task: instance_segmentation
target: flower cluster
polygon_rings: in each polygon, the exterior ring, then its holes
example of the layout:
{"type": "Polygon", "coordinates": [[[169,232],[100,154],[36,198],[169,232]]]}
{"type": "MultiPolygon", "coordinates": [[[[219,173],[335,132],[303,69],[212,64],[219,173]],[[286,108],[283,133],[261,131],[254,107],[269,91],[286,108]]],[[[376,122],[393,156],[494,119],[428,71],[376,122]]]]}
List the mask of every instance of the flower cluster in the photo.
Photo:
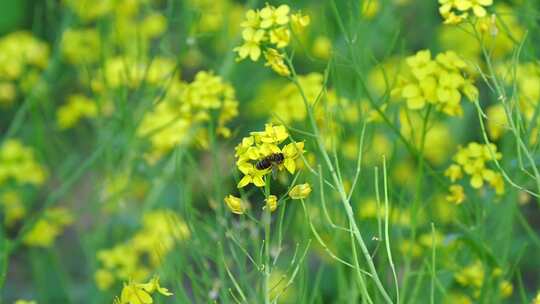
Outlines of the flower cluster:
{"type": "Polygon", "coordinates": [[[175,67],[175,61],[166,57],[156,57],[150,61],[133,59],[133,57],[128,57],[116,56],[108,58],[103,64],[103,68],[99,69],[89,82],[93,90],[98,93],[106,93],[107,89],[128,88],[135,88],[139,87],[143,84],[157,86],[161,85],[168,80],[174,75],[175,67]]]}
{"type": "Polygon", "coordinates": [[[468,66],[457,54],[452,51],[438,54],[434,60],[429,50],[423,50],[406,59],[406,72],[398,77],[398,86],[392,90],[392,96],[405,99],[409,109],[416,110],[423,109],[427,104],[431,104],[435,106],[437,110],[441,111],[451,116],[460,116],[464,113],[461,105],[462,95],[464,95],[471,101],[476,101],[479,93],[470,76],[467,76],[468,66]]]}
{"type": "Polygon", "coordinates": [[[304,151],[304,142],[290,143],[279,147],[289,136],[285,126],[279,125],[265,124],[265,131],[257,132],[251,132],[250,136],[243,138],[241,142],[235,149],[236,164],[238,168],[244,175],[237,185],[239,189],[252,183],[258,187],[265,187],[264,176],[270,173],[274,165],[281,171],[285,169],[293,175],[297,167],[297,160],[304,151]],[[278,163],[272,164],[272,166],[261,170],[257,168],[256,163],[269,156],[275,154],[283,154],[283,160],[278,163]]]}
{"type": "Polygon", "coordinates": [[[485,267],[479,259],[459,270],[454,276],[455,280],[463,287],[468,287],[472,288],[473,292],[473,297],[477,299],[480,295],[481,291],[486,275],[490,275],[490,279],[499,279],[499,293],[501,298],[507,298],[512,295],[513,291],[513,286],[511,282],[502,278],[503,272],[500,268],[496,268],[490,273],[486,273],[485,267]]]}
{"type": "Polygon", "coordinates": [[[63,52],[67,59],[74,64],[85,63],[93,63],[100,53],[101,49],[90,49],[95,52],[88,58],[83,58],[90,50],[85,47],[90,46],[97,46],[101,45],[100,37],[96,36],[97,33],[91,25],[98,20],[111,23],[106,32],[107,43],[123,52],[134,56],[146,52],[149,48],[152,40],[160,36],[167,28],[167,21],[164,15],[151,10],[149,6],[142,1],[122,0],[117,1],[103,0],[94,1],[84,0],[68,0],[64,3],[79,18],[81,27],[74,29],[68,28],[62,39],[62,46],[63,52]],[[84,38],[81,34],[87,34],[84,38]]]}
{"type": "MultiPolygon", "coordinates": [[[[452,182],[456,182],[464,177],[464,173],[470,177],[470,184],[473,188],[478,189],[482,187],[486,181],[494,189],[497,195],[504,194],[504,181],[501,174],[492,170],[487,167],[487,162],[502,159],[501,153],[497,152],[497,147],[493,144],[481,144],[473,142],[464,147],[460,147],[453,159],[455,162],[446,169],[445,174],[452,182]]],[[[454,185],[450,187],[451,194],[448,199],[456,203],[460,203],[464,199],[463,190],[460,185],[454,185]]]]}
{"type": "Polygon", "coordinates": [[[472,12],[477,17],[485,17],[487,13],[485,7],[493,5],[493,0],[439,0],[440,8],[439,6],[439,11],[441,15],[444,19],[444,24],[458,24],[465,20],[469,16],[469,12],[472,12]]]}
{"type": "Polygon", "coordinates": [[[196,23],[196,30],[200,33],[206,33],[210,32],[223,31],[223,28],[232,28],[236,35],[239,23],[243,13],[243,7],[234,1],[230,0],[189,0],[187,1],[200,15],[196,23]]]}
{"type": "Polygon", "coordinates": [[[36,186],[42,185],[44,183],[47,176],[47,172],[43,166],[39,164],[32,148],[24,146],[18,139],[7,139],[0,147],[0,185],[9,181],[13,181],[18,184],[30,184],[36,186]]]}
{"type": "Polygon", "coordinates": [[[4,215],[4,225],[7,227],[11,227],[17,222],[24,218],[27,212],[22,200],[18,192],[14,191],[5,191],[0,196],[0,209],[4,215]]]}
{"type": "Polygon", "coordinates": [[[153,277],[149,282],[145,283],[140,283],[130,282],[124,285],[121,294],[120,298],[115,298],[112,304],[149,304],[153,303],[152,294],[156,292],[160,294],[165,296],[169,296],[173,295],[168,289],[160,286],[158,277],[153,277]]]}
{"type": "Polygon", "coordinates": [[[500,2],[493,9],[494,15],[488,15],[482,18],[478,18],[476,22],[467,22],[463,23],[458,26],[447,26],[441,27],[438,37],[439,42],[442,49],[455,51],[461,56],[475,61],[479,64],[482,54],[482,45],[486,48],[490,50],[490,56],[495,62],[509,55],[514,51],[515,45],[515,40],[519,41],[523,39],[527,29],[521,24],[521,20],[516,11],[517,8],[500,2]],[[483,44],[477,42],[477,37],[470,34],[475,32],[480,35],[483,44]]]}
{"type": "Polygon", "coordinates": [[[257,61],[263,53],[267,61],[265,65],[268,66],[278,74],[284,76],[290,75],[290,71],[284,60],[284,54],[281,50],[289,45],[291,37],[291,29],[295,31],[301,31],[309,24],[310,20],[308,16],[297,13],[291,14],[289,5],[281,5],[277,8],[268,4],[260,10],[250,10],[246,13],[246,17],[245,21],[241,23],[243,30],[242,34],[243,42],[241,46],[235,48],[234,51],[238,53],[239,61],[248,57],[253,61],[257,61]]]}
{"type": "Polygon", "coordinates": [[[151,149],[146,158],[151,162],[156,161],[179,144],[191,144],[194,137],[198,144],[204,148],[208,147],[208,130],[202,127],[215,118],[215,133],[224,137],[229,137],[232,131],[225,125],[238,115],[238,101],[236,100],[234,88],[220,77],[210,72],[202,71],[197,73],[192,83],[174,82],[163,100],[155,106],[153,110],[145,114],[137,133],[139,137],[148,138],[151,144],[151,149]]]}
{"type": "Polygon", "coordinates": [[[34,37],[28,32],[21,31],[12,33],[0,39],[0,105],[4,105],[8,106],[12,104],[18,95],[18,84],[23,91],[29,90],[38,78],[39,73],[47,66],[49,58],[49,48],[47,44],[34,37]]]}
{"type": "Polygon", "coordinates": [[[94,28],[74,29],[69,29],[69,28],[63,32],[62,36],[61,49],[63,56],[69,63],[77,65],[82,64],[92,64],[97,62],[100,58],[101,40],[98,30],[94,28]]]}
{"type": "Polygon", "coordinates": [[[126,281],[130,279],[139,280],[144,280],[148,278],[152,270],[159,266],[162,260],[173,248],[176,242],[187,238],[191,235],[187,226],[174,212],[167,210],[158,210],[146,213],[143,218],[143,227],[130,239],[109,249],[102,250],[97,253],[97,257],[101,264],[101,268],[96,271],[95,276],[96,283],[99,288],[103,290],[110,288],[116,280],[126,281]]]}
{"type": "MultiPolygon", "coordinates": [[[[292,142],[288,144],[283,144],[284,141],[290,137],[284,125],[274,125],[270,123],[265,125],[265,131],[251,132],[249,136],[242,139],[241,143],[236,146],[235,150],[236,164],[238,168],[244,175],[238,183],[237,187],[242,188],[252,183],[257,187],[265,187],[267,175],[273,172],[284,171],[294,174],[299,166],[298,162],[300,157],[304,152],[304,142],[292,142]]],[[[225,203],[231,212],[237,214],[244,214],[249,206],[247,202],[242,199],[231,195],[224,198],[225,203]]],[[[307,183],[294,186],[288,193],[290,198],[295,199],[301,199],[307,197],[311,191],[311,186],[307,183]]],[[[265,204],[264,209],[268,209],[271,213],[277,209],[279,201],[277,196],[268,194],[265,200],[265,204]]]]}
{"type": "Polygon", "coordinates": [[[35,224],[29,232],[25,236],[23,240],[24,243],[29,246],[44,247],[48,247],[52,246],[56,237],[60,235],[66,226],[70,225],[74,221],[73,216],[68,209],[60,207],[52,208],[45,211],[43,215],[35,224]]]}
{"type": "Polygon", "coordinates": [[[74,127],[81,119],[86,118],[95,118],[98,113],[97,105],[93,100],[83,95],[75,94],[68,97],[68,102],[57,109],[57,124],[60,129],[68,129],[74,127]]]}

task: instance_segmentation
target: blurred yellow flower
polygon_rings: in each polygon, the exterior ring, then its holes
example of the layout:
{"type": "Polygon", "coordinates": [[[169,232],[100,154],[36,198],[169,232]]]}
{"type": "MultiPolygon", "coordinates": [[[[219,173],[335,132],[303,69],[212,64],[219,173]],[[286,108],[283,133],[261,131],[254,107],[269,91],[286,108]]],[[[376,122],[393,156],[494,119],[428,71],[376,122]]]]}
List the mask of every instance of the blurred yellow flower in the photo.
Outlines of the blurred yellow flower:
{"type": "Polygon", "coordinates": [[[465,286],[469,286],[477,288],[481,288],[484,280],[484,269],[481,261],[475,261],[475,262],[457,272],[454,276],[456,280],[460,285],[465,286]]]}
{"type": "MultiPolygon", "coordinates": [[[[502,157],[501,153],[497,152],[497,147],[493,144],[489,144],[489,145],[472,142],[467,145],[467,147],[459,147],[457,152],[454,157],[454,164],[450,165],[445,172],[445,175],[449,177],[453,183],[454,182],[462,178],[464,173],[470,177],[470,184],[473,188],[478,189],[484,185],[484,182],[488,182],[494,189],[497,195],[500,195],[504,193],[504,180],[501,174],[486,167],[486,163],[490,161],[500,160],[502,157]]],[[[450,189],[453,194],[452,198],[456,199],[457,192],[457,188],[454,188],[454,190],[450,189]]]]}
{"type": "Polygon", "coordinates": [[[33,149],[25,146],[18,139],[6,139],[0,147],[0,185],[9,180],[13,180],[17,183],[22,184],[30,184],[36,186],[42,185],[45,181],[47,177],[47,172],[43,166],[37,162],[33,149]]]}
{"type": "Polygon", "coordinates": [[[16,304],[37,304],[37,302],[32,300],[24,300],[21,299],[17,300],[13,303],[16,304]]]}
{"type": "Polygon", "coordinates": [[[486,16],[486,11],[484,7],[490,6],[493,4],[493,0],[439,0],[440,8],[439,6],[439,11],[441,15],[445,20],[445,24],[456,24],[460,23],[468,17],[468,12],[471,11],[477,17],[482,17],[486,16]]]}
{"type": "Polygon", "coordinates": [[[91,99],[83,95],[79,94],[75,94],[68,97],[68,102],[57,109],[57,124],[60,129],[66,129],[74,127],[81,119],[86,118],[95,118],[98,113],[98,109],[96,103],[91,99]]]}
{"type": "Polygon", "coordinates": [[[270,208],[268,209],[272,212],[276,210],[277,208],[277,197],[274,195],[269,195],[268,198],[265,199],[265,208],[270,208]]]}
{"type": "Polygon", "coordinates": [[[73,64],[90,64],[95,63],[100,59],[101,43],[99,32],[94,28],[73,29],[69,28],[62,33],[61,49],[63,55],[67,60],[67,61],[73,64]]]}
{"type": "Polygon", "coordinates": [[[459,185],[450,185],[449,190],[450,194],[446,196],[446,200],[455,204],[461,204],[465,199],[465,195],[463,187],[459,185]]]}
{"type": "Polygon", "coordinates": [[[63,232],[64,228],[73,222],[73,216],[69,210],[61,207],[54,207],[56,208],[51,208],[45,211],[43,215],[35,224],[32,228],[24,237],[23,241],[27,246],[48,247],[52,246],[56,238],[63,232]]]}
{"type": "Polygon", "coordinates": [[[332,50],[332,43],[330,39],[326,36],[318,36],[313,40],[312,51],[312,52],[314,56],[322,59],[326,59],[330,58],[332,50]]]}
{"type": "Polygon", "coordinates": [[[11,227],[17,222],[24,218],[26,214],[26,209],[22,201],[20,196],[17,192],[13,191],[7,191],[0,194],[0,206],[2,211],[4,215],[4,223],[6,227],[11,227]]]}
{"type": "Polygon", "coordinates": [[[503,280],[499,285],[499,287],[500,293],[502,298],[506,298],[510,297],[513,293],[513,286],[511,282],[507,280],[503,280]]]}

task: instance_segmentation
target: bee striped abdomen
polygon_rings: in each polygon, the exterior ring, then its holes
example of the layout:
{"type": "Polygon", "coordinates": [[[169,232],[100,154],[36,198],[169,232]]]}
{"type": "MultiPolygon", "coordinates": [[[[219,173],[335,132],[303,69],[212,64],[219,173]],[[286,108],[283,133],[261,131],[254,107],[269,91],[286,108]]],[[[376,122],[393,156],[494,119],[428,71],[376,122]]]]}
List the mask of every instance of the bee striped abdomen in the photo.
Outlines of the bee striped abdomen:
{"type": "Polygon", "coordinates": [[[284,155],[281,153],[273,153],[275,154],[271,154],[260,160],[256,163],[256,168],[259,170],[264,170],[269,168],[274,164],[280,164],[282,163],[284,159],[284,155]]]}

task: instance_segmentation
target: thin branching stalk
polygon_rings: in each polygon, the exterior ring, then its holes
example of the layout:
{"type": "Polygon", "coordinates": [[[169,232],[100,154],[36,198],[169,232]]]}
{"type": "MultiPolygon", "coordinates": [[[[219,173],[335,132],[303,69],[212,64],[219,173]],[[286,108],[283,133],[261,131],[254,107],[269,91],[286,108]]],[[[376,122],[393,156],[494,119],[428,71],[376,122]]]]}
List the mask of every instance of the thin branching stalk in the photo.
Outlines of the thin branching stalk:
{"type": "Polygon", "coordinates": [[[396,292],[396,302],[400,304],[400,299],[399,286],[397,277],[397,273],[394,264],[390,245],[389,226],[389,210],[388,185],[387,177],[386,160],[383,155],[383,177],[384,187],[385,209],[385,240],[386,250],[388,258],[394,281],[396,292]]]}
{"type": "MultiPolygon", "coordinates": [[[[266,206],[263,211],[264,233],[265,236],[264,241],[264,261],[263,284],[263,296],[265,304],[270,304],[270,294],[269,281],[271,272],[270,267],[270,253],[271,239],[270,241],[271,233],[271,212],[270,207],[266,206]]],[[[268,200],[270,193],[270,185],[271,179],[266,176],[265,185],[265,199],[268,200]]]]}
{"type": "Polygon", "coordinates": [[[316,135],[316,143],[331,175],[335,186],[345,210],[357,242],[365,259],[374,282],[386,303],[393,303],[393,302],[383,285],[378,274],[372,258],[368,250],[361,233],[356,223],[353,210],[351,206],[343,184],[339,182],[339,179],[331,160],[324,146],[321,135],[315,120],[312,109],[301,85],[298,80],[295,70],[291,62],[287,58],[291,72],[291,79],[299,91],[304,103],[307,112],[310,125],[312,129],[312,133],[316,135]]]}

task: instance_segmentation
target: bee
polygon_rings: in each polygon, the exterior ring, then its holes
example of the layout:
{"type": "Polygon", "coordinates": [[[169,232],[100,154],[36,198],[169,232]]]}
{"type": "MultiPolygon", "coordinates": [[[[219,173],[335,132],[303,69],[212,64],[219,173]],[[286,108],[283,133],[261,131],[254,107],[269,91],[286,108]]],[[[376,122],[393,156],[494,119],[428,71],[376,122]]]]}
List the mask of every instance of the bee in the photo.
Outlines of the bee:
{"type": "Polygon", "coordinates": [[[256,168],[259,170],[263,170],[267,169],[271,167],[274,169],[275,166],[283,163],[284,159],[284,157],[283,153],[274,153],[267,156],[260,160],[256,163],[256,168]]]}

